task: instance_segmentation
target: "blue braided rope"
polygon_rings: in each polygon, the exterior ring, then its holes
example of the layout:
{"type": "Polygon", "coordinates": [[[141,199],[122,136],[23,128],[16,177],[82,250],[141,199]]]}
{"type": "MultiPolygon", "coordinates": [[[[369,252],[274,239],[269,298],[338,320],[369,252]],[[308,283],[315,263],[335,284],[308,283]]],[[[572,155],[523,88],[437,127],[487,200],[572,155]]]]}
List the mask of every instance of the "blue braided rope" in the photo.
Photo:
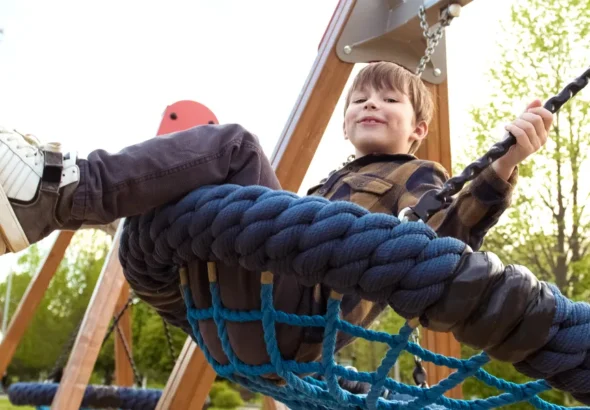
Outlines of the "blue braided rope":
{"type": "MultiPolygon", "coordinates": [[[[118,408],[132,410],[144,410],[155,409],[158,402],[162,394],[162,390],[150,389],[138,389],[121,387],[105,386],[98,386],[88,385],[85,390],[81,404],[82,407],[87,408],[101,409],[108,408],[118,408]]],[[[58,390],[59,384],[55,383],[38,383],[22,382],[12,384],[8,390],[8,398],[13,405],[50,406],[58,390]]]]}
{"type": "MultiPolygon", "coordinates": [[[[524,362],[515,364],[517,369],[528,375],[535,374],[542,380],[521,385],[499,380],[480,368],[490,360],[484,352],[466,360],[448,358],[428,352],[408,341],[409,329],[402,328],[399,335],[390,335],[358,327],[339,319],[340,300],[332,297],[325,316],[298,316],[276,311],[273,306],[271,282],[261,284],[261,311],[235,312],[222,306],[217,284],[214,280],[210,284],[213,306],[208,309],[195,309],[189,288],[184,288],[188,319],[195,339],[218,374],[278,399],[293,408],[361,408],[365,409],[438,407],[468,409],[487,409],[526,400],[539,409],[561,409],[536,397],[537,393],[556,387],[569,391],[579,400],[590,402],[590,354],[590,305],[570,301],[552,287],[557,305],[554,323],[545,346],[524,362]],[[346,332],[354,336],[387,343],[390,349],[376,372],[352,372],[333,362],[337,332],[346,332]],[[303,363],[282,359],[274,330],[277,323],[325,328],[321,362],[303,363]],[[404,385],[386,377],[403,349],[427,361],[457,369],[448,378],[427,389],[404,385]],[[270,362],[257,366],[245,364],[235,355],[227,334],[226,322],[262,321],[270,362]],[[442,395],[471,375],[505,392],[490,398],[472,401],[449,399],[442,395]],[[213,319],[217,326],[223,349],[229,360],[228,364],[220,364],[209,353],[198,328],[198,320],[213,319]],[[368,395],[353,394],[339,387],[339,378],[370,383],[372,388],[368,395]],[[278,386],[261,375],[275,373],[287,381],[287,386],[278,386]],[[325,381],[312,381],[306,374],[320,374],[325,381]],[[381,396],[385,388],[391,391],[387,398],[381,396]]],[[[137,287],[152,280],[163,286],[178,286],[177,267],[195,260],[212,261],[280,275],[296,275],[299,282],[306,285],[321,283],[341,294],[358,294],[369,300],[386,302],[398,313],[407,318],[417,316],[441,297],[447,280],[451,280],[465,245],[454,238],[438,238],[427,225],[419,223],[401,224],[397,218],[381,214],[371,214],[359,206],[346,202],[331,202],[319,197],[300,198],[293,194],[261,187],[224,186],[199,188],[179,202],[127,221],[121,243],[121,261],[126,275],[137,287]]]]}

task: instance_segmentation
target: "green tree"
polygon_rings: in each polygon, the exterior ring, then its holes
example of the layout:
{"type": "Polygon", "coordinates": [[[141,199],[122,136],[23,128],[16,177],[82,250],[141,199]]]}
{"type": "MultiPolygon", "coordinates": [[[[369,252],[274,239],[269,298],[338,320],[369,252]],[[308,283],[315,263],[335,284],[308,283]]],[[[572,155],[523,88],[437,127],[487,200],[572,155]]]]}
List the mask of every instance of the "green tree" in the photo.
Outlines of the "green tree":
{"type": "Polygon", "coordinates": [[[133,331],[135,359],[141,374],[147,376],[151,383],[158,385],[164,385],[168,379],[173,368],[177,357],[181,350],[188,335],[178,328],[169,325],[168,328],[172,343],[172,353],[166,336],[166,332],[162,318],[157,314],[155,310],[145,303],[141,302],[134,305],[133,316],[133,331]]]}
{"type": "MultiPolygon", "coordinates": [[[[512,207],[505,213],[500,222],[487,236],[482,249],[494,252],[505,262],[525,265],[541,279],[555,283],[564,294],[573,299],[587,300],[590,295],[590,278],[587,272],[590,267],[589,246],[590,220],[586,206],[590,185],[584,183],[583,176],[588,174],[587,154],[590,143],[590,125],[588,121],[590,106],[590,95],[587,91],[580,93],[563,106],[556,116],[546,147],[519,167],[519,180],[512,207]]],[[[488,81],[493,91],[486,106],[473,108],[472,113],[474,137],[461,156],[469,159],[457,163],[455,173],[459,173],[467,163],[484,153],[498,138],[497,130],[518,116],[533,98],[545,100],[557,94],[587,67],[587,46],[590,28],[590,0],[558,0],[550,2],[539,0],[518,0],[513,4],[510,19],[504,27],[499,43],[499,57],[489,71],[488,81]]],[[[494,363],[487,367],[505,379],[524,381],[523,377],[509,365],[494,363]]],[[[484,396],[493,392],[474,382],[465,383],[465,396],[484,396]]],[[[558,403],[573,404],[572,399],[567,395],[552,391],[553,399],[558,403]]]]}
{"type": "MultiPolygon", "coordinates": [[[[10,381],[44,380],[54,368],[57,360],[61,357],[60,365],[64,366],[77,333],[77,329],[86,311],[113,239],[100,231],[84,230],[76,233],[70,245],[32,319],[9,367],[8,372],[10,381]]],[[[132,354],[140,376],[146,376],[150,386],[162,387],[166,382],[177,358],[171,355],[162,319],[154,310],[145,303],[135,300],[130,309],[132,316],[132,354]]],[[[13,315],[32,278],[40,267],[51,243],[34,244],[21,255],[14,267],[9,312],[9,319],[13,315]]],[[[91,383],[112,384],[114,375],[114,339],[119,336],[115,330],[103,344],[95,365],[91,383]]],[[[169,326],[174,354],[178,356],[187,337],[180,329],[169,326]]],[[[0,308],[3,308],[6,295],[6,282],[0,284],[0,308]]]]}
{"type": "MultiPolygon", "coordinates": [[[[75,334],[75,330],[84,314],[102,267],[103,262],[108,249],[110,240],[104,233],[96,231],[81,231],[76,234],[71,243],[32,319],[8,369],[8,373],[11,379],[26,380],[42,379],[46,377],[75,334]]],[[[13,280],[10,301],[9,318],[13,315],[32,278],[40,267],[47,250],[41,250],[38,245],[33,245],[17,260],[17,265],[13,270],[13,280]]],[[[0,302],[3,307],[6,294],[6,282],[0,285],[0,302]]]]}

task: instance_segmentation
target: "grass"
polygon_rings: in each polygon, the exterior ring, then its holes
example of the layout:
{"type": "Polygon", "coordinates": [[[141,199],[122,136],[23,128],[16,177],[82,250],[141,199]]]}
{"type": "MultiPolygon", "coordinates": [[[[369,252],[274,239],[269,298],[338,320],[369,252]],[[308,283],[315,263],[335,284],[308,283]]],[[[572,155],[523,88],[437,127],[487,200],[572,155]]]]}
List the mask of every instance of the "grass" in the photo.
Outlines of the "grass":
{"type": "Polygon", "coordinates": [[[0,410],[35,410],[35,407],[25,406],[16,406],[11,404],[7,396],[0,396],[0,410]]]}

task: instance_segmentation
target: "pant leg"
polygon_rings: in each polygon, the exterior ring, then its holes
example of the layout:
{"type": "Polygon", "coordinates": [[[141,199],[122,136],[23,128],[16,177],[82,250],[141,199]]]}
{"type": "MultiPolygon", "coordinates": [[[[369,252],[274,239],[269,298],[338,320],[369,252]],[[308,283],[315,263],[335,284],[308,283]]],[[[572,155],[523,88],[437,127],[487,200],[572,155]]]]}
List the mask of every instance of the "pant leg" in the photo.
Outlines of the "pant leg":
{"type": "MultiPolygon", "coordinates": [[[[100,150],[92,152],[87,159],[79,161],[81,173],[80,183],[74,194],[72,213],[75,219],[87,224],[105,224],[119,218],[141,214],[159,206],[181,198],[198,187],[213,184],[263,185],[273,189],[281,189],[278,180],[256,137],[238,125],[205,125],[169,135],[156,137],[113,154],[100,150]]],[[[127,279],[139,297],[156,309],[169,323],[191,332],[177,278],[171,278],[170,283],[153,282],[128,274],[127,279]]],[[[218,264],[218,278],[222,302],[228,309],[245,310],[260,310],[260,273],[218,264]]],[[[227,323],[228,333],[233,348],[240,359],[250,364],[269,362],[261,323],[245,323],[227,323]]],[[[275,308],[289,313],[310,314],[311,289],[300,286],[293,277],[275,277],[275,308]]],[[[206,261],[197,261],[188,266],[190,284],[194,304],[200,308],[209,308],[211,304],[206,261]]],[[[277,324],[277,337],[280,349],[286,357],[294,357],[302,342],[303,328],[277,324]]],[[[216,360],[227,363],[213,320],[203,320],[198,324],[208,349],[216,360]]]]}
{"type": "Polygon", "coordinates": [[[93,151],[87,158],[77,161],[80,168],[80,182],[73,195],[72,218],[85,224],[107,224],[119,218],[142,214],[154,208],[178,199],[200,186],[230,182],[245,185],[251,180],[275,189],[281,188],[278,181],[255,136],[239,125],[205,125],[164,136],[155,137],[144,142],[130,146],[115,154],[100,150],[93,151]]]}

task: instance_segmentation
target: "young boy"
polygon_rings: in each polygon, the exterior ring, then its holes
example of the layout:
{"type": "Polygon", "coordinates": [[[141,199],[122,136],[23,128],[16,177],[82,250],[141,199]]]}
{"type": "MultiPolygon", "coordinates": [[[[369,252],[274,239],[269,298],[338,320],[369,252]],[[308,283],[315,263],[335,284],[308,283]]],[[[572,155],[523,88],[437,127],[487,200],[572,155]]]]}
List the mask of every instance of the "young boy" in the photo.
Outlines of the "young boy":
{"type": "MultiPolygon", "coordinates": [[[[142,214],[154,208],[179,199],[200,186],[220,184],[261,185],[280,190],[279,183],[255,136],[238,125],[205,125],[170,135],[151,139],[113,154],[100,150],[92,152],[87,159],[78,159],[74,153],[61,154],[52,146],[40,147],[30,138],[4,129],[0,130],[0,222],[3,251],[16,252],[45,237],[55,229],[77,229],[83,224],[107,224],[119,218],[142,214]]],[[[415,204],[424,192],[442,186],[448,175],[440,164],[417,159],[413,154],[427,135],[433,104],[429,92],[419,78],[393,63],[371,63],[359,73],[347,95],[343,129],[345,138],[354,145],[356,158],[308,193],[332,200],[349,200],[371,211],[396,215],[404,208],[415,204]]],[[[496,161],[459,194],[450,206],[433,216],[429,223],[441,236],[454,236],[477,250],[483,238],[509,204],[515,182],[518,164],[545,144],[553,116],[535,99],[520,117],[505,128],[517,137],[517,144],[503,157],[496,161]]],[[[260,274],[218,264],[218,277],[223,302],[228,309],[260,309],[260,274]]],[[[171,278],[169,284],[159,284],[155,281],[142,282],[142,278],[128,276],[131,286],[167,320],[191,333],[178,284],[178,278],[171,278]]],[[[292,277],[275,277],[275,305],[279,310],[300,314],[324,313],[329,289],[303,287],[292,277]]],[[[228,323],[228,333],[234,350],[239,358],[250,365],[268,362],[261,323],[228,323]]],[[[278,325],[277,336],[283,356],[300,360],[314,360],[319,356],[322,331],[278,325]]],[[[367,327],[386,306],[346,295],[342,304],[343,314],[349,322],[367,327]]],[[[206,261],[198,261],[188,267],[194,302],[200,308],[210,307],[206,261]]],[[[207,346],[216,360],[227,364],[213,321],[207,320],[199,324],[207,346]]],[[[339,335],[338,348],[349,342],[349,337],[339,335]]]]}

